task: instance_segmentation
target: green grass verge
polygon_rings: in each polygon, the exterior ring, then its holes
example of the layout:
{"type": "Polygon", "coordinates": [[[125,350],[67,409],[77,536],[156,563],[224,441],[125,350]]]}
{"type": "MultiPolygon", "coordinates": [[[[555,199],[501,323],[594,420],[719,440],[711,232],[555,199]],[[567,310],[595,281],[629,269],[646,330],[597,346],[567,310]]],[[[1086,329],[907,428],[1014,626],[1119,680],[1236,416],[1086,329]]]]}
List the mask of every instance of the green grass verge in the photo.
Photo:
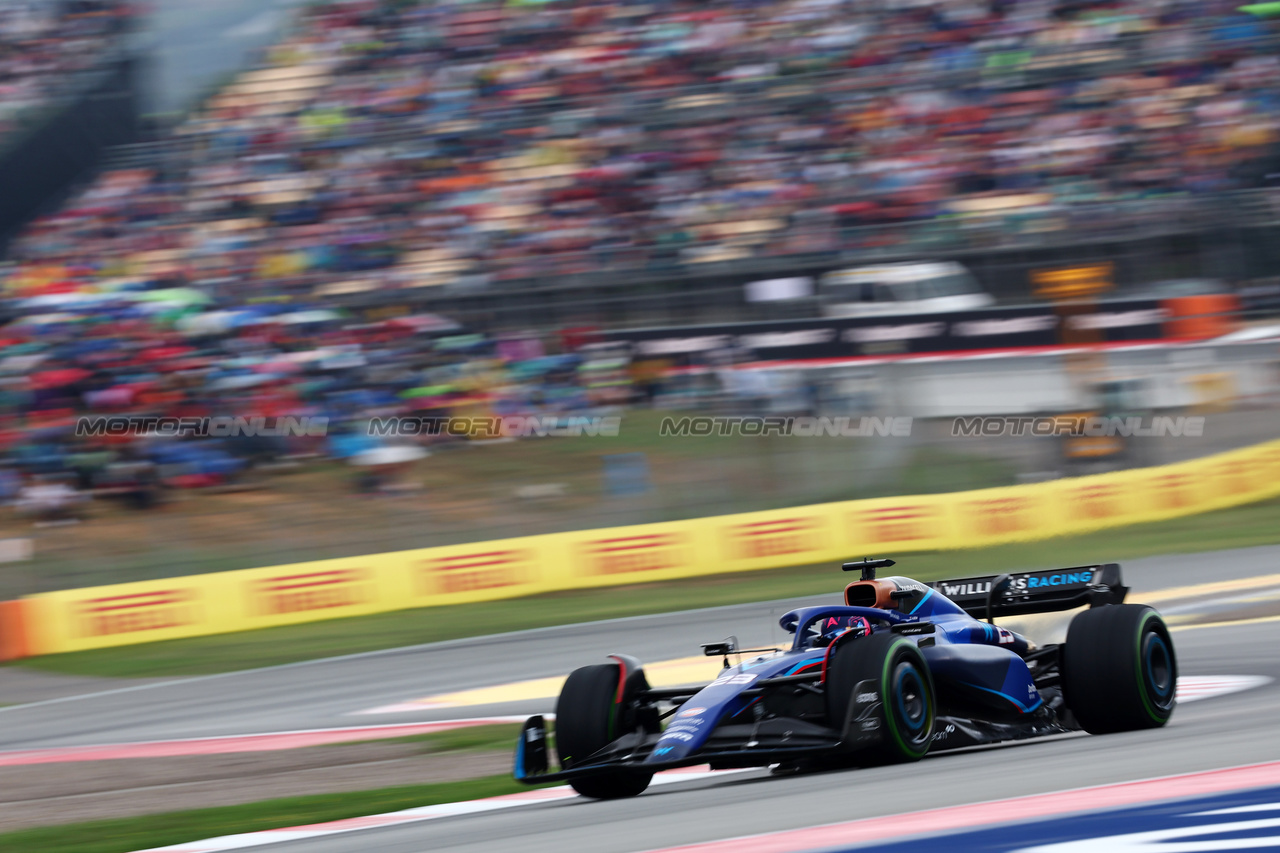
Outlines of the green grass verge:
{"type": "MultiPolygon", "coordinates": [[[[68,674],[125,677],[200,675],[486,634],[601,619],[839,591],[844,580],[830,565],[824,564],[638,585],[572,591],[470,605],[411,610],[277,628],[34,658],[19,665],[68,674]]],[[[1015,569],[1075,565],[1168,553],[1204,551],[1280,543],[1280,499],[1178,519],[1043,541],[967,550],[899,555],[900,573],[923,580],[1015,569]]]]}
{"type": "Polygon", "coordinates": [[[530,788],[505,775],[452,782],[269,800],[248,804],[45,827],[0,834],[0,849],[8,853],[120,853],[190,842],[211,837],[333,821],[417,807],[510,794],[530,788]]]}

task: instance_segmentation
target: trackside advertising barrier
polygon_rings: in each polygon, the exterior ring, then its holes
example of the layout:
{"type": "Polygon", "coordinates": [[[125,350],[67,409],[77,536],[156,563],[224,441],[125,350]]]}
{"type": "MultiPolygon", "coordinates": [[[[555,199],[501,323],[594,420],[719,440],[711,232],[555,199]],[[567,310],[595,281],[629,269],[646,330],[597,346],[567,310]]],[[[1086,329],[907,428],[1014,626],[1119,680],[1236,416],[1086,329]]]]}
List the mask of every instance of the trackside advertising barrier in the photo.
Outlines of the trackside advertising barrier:
{"type": "Polygon", "coordinates": [[[66,652],[262,628],[401,609],[477,602],[576,588],[618,585],[840,560],[853,556],[976,547],[1066,535],[1208,511],[1280,496],[1280,441],[1177,464],[986,490],[853,501],[637,526],[578,531],[47,593],[4,604],[4,654],[9,657],[66,652]]]}

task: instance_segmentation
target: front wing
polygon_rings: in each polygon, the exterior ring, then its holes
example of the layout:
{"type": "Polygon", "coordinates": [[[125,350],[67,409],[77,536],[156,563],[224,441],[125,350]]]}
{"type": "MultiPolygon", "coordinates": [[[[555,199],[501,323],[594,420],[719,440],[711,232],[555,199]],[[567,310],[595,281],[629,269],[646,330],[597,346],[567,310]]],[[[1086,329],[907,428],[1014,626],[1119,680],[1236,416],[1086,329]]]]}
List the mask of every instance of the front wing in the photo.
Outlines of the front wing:
{"type": "Polygon", "coordinates": [[[680,759],[665,761],[652,753],[661,736],[661,732],[635,732],[622,736],[580,764],[554,772],[548,770],[545,721],[541,716],[535,716],[526,721],[517,745],[514,776],[520,781],[530,783],[560,781],[623,769],[652,772],[694,765],[709,764],[715,769],[762,766],[837,753],[847,746],[834,730],[799,719],[780,717],[748,724],[723,725],[717,728],[703,747],[680,759]]]}

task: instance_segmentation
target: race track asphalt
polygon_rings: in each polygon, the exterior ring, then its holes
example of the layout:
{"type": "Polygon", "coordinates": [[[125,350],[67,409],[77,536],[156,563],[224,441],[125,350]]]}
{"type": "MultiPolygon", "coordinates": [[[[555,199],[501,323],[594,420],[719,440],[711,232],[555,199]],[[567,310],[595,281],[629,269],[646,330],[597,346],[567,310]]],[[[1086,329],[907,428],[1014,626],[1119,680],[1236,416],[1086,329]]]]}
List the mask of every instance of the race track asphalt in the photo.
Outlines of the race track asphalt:
{"type": "MultiPolygon", "coordinates": [[[[1280,622],[1255,621],[1186,628],[1175,633],[1182,675],[1266,675],[1275,680],[1263,687],[1181,706],[1165,730],[1098,737],[1070,735],[1035,742],[935,755],[912,767],[864,769],[775,778],[762,771],[659,787],[634,800],[616,802],[562,801],[493,813],[276,845],[272,850],[320,852],[375,850],[387,853],[518,849],[525,852],[579,850],[627,852],[885,814],[1280,759],[1280,657],[1274,653],[1280,622]]],[[[652,661],[697,654],[697,643],[736,633],[746,643],[781,641],[776,618],[796,604],[836,600],[843,578],[833,571],[833,595],[570,626],[158,684],[0,710],[0,749],[11,749],[225,735],[501,713],[531,713],[551,710],[547,700],[460,709],[422,710],[384,717],[352,716],[360,710],[437,693],[563,673],[618,650],[652,661]]],[[[1143,591],[1280,573],[1280,546],[1143,559],[1124,564],[1132,601],[1142,601],[1143,591]]],[[[1204,603],[1216,613],[1223,609],[1220,597],[1204,603]]],[[[1248,586],[1230,594],[1248,599],[1248,586]]]]}

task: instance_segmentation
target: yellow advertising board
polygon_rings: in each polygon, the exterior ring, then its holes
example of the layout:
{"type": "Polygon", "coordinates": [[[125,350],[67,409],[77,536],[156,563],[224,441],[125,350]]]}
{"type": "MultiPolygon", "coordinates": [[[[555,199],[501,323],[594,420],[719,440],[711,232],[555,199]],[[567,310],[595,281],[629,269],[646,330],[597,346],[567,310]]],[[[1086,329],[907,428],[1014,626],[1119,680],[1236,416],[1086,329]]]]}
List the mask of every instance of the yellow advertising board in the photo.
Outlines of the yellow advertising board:
{"type": "Polygon", "coordinates": [[[25,598],[28,645],[35,655],[273,627],[415,607],[466,603],[527,595],[565,587],[543,571],[556,558],[550,547],[557,536],[543,536],[364,556],[48,593],[25,598]]]}
{"type": "Polygon", "coordinates": [[[836,503],[836,525],[842,536],[845,552],[853,556],[868,556],[875,552],[935,550],[954,547],[957,540],[950,505],[951,495],[908,496],[836,503]]]}
{"type": "Polygon", "coordinates": [[[223,622],[213,610],[221,593],[218,575],[179,577],[166,582],[150,581],[44,594],[26,599],[25,625],[28,651],[34,655],[179,638],[217,632],[223,622]]]}
{"type": "Polygon", "coordinates": [[[32,654],[47,654],[270,627],[402,609],[478,602],[568,589],[628,584],[823,562],[870,555],[974,547],[1047,538],[1198,513],[1280,496],[1280,445],[1279,441],[1171,465],[967,492],[860,500],[654,524],[559,533],[48,593],[21,600],[24,635],[8,644],[32,654]]]}
{"type": "Polygon", "coordinates": [[[386,555],[389,559],[384,575],[388,590],[400,608],[467,603],[530,595],[562,588],[552,570],[558,554],[558,535],[526,537],[400,552],[386,555]]]}
{"type": "Polygon", "coordinates": [[[720,571],[733,572],[837,560],[848,551],[842,539],[842,527],[837,504],[825,504],[770,511],[705,518],[697,521],[706,536],[708,562],[720,571]]]}

